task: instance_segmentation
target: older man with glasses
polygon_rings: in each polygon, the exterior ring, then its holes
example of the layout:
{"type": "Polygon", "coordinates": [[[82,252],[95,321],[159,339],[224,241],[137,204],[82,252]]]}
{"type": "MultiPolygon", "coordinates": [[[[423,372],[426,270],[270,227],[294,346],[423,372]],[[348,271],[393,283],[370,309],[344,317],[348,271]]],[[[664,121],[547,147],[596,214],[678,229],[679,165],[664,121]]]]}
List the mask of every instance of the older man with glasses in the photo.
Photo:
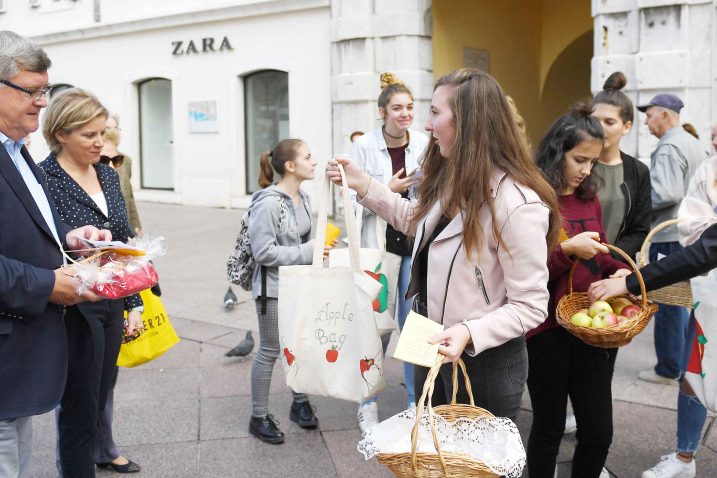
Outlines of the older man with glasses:
{"type": "Polygon", "coordinates": [[[42,172],[35,164],[24,145],[24,138],[39,127],[39,112],[47,105],[46,94],[49,90],[47,70],[52,63],[43,50],[27,39],[10,31],[0,31],[0,142],[4,145],[0,149],[0,365],[0,478],[28,477],[32,443],[31,417],[54,409],[59,403],[65,387],[68,358],[67,342],[63,317],[65,306],[99,298],[90,292],[77,294],[78,281],[71,267],[62,267],[65,262],[62,251],[82,248],[79,238],[109,240],[111,233],[88,226],[70,231],[61,221],[46,189],[42,172]]]}

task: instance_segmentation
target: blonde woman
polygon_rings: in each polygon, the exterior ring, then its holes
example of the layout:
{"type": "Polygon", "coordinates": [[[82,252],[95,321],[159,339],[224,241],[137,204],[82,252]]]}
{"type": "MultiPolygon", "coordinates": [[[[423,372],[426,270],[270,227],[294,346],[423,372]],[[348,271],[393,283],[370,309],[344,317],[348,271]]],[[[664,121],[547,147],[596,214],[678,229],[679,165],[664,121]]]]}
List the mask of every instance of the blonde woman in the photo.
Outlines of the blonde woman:
{"type": "MultiPolygon", "coordinates": [[[[70,353],[66,386],[57,415],[59,456],[61,473],[66,478],[95,477],[95,459],[94,452],[98,438],[98,416],[104,410],[108,394],[112,392],[118,372],[116,364],[122,337],[124,311],[128,312],[126,332],[129,336],[143,328],[141,314],[143,305],[140,296],[136,294],[122,299],[75,305],[66,309],[65,322],[70,353]]],[[[127,219],[127,211],[121,194],[118,176],[112,168],[99,162],[108,112],[93,94],[73,87],[64,91],[52,100],[44,117],[43,134],[52,152],[39,166],[44,170],[48,188],[63,222],[70,225],[88,224],[109,229],[114,240],[126,242],[132,235],[127,219]]],[[[116,461],[101,462],[97,464],[124,473],[140,471],[139,465],[119,456],[116,461]]]]}

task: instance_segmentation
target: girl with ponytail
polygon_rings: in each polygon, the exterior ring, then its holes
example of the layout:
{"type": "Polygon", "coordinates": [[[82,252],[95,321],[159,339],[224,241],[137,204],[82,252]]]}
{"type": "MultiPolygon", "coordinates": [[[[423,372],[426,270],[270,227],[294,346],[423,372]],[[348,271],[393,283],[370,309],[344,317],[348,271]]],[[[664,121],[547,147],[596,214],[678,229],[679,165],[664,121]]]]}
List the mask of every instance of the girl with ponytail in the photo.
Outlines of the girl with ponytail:
{"type": "MultiPolygon", "coordinates": [[[[311,208],[308,195],[299,187],[306,180],[313,179],[317,162],[304,142],[297,139],[287,139],[279,142],[272,151],[261,154],[259,184],[263,189],[254,193],[250,207],[248,233],[252,253],[256,262],[252,284],[252,295],[255,300],[259,326],[260,348],[254,359],[251,378],[252,398],[252,414],[248,431],[262,441],[273,444],[284,443],[284,436],[268,409],[269,390],[274,365],[280,354],[278,322],[278,266],[312,263],[313,250],[311,208]]],[[[319,425],[306,395],[293,392],[293,402],[290,409],[290,419],[303,428],[312,429],[319,425]]]]}
{"type": "Polygon", "coordinates": [[[630,99],[621,91],[627,81],[623,73],[615,72],[609,76],[600,92],[594,98],[591,105],[592,115],[598,119],[603,127],[605,139],[603,148],[593,173],[602,178],[603,185],[597,192],[603,211],[604,225],[607,241],[623,250],[634,259],[650,229],[652,207],[651,202],[651,184],[648,166],[620,150],[621,139],[630,133],[634,119],[634,108],[630,99]]]}
{"type": "MultiPolygon", "coordinates": [[[[348,156],[375,180],[388,186],[391,190],[409,199],[415,199],[415,185],[420,175],[417,170],[419,166],[419,158],[424,151],[428,142],[426,135],[411,128],[414,116],[414,106],[412,94],[408,87],[391,73],[382,73],[380,77],[381,92],[378,98],[378,113],[383,124],[379,127],[355,140],[348,156]]],[[[402,257],[397,287],[396,314],[400,330],[411,307],[411,300],[405,298],[409,283],[412,244],[405,235],[388,224],[386,232],[386,250],[402,257]]],[[[357,419],[361,430],[366,431],[378,422],[376,396],[359,405],[357,419]]],[[[377,219],[375,214],[364,208],[361,241],[363,247],[374,248],[378,246],[376,236],[377,219]]],[[[406,363],[404,367],[404,381],[406,385],[408,407],[413,408],[416,400],[413,384],[413,365],[406,363]]],[[[391,334],[387,334],[382,337],[385,352],[391,334]]]]}
{"type": "Polygon", "coordinates": [[[533,408],[533,421],[527,449],[528,469],[531,477],[549,478],[554,476],[557,455],[565,425],[567,398],[571,398],[579,431],[572,463],[572,476],[595,478],[608,476],[603,468],[612,438],[612,406],[611,383],[617,349],[605,349],[586,344],[558,325],[555,316],[555,306],[568,291],[568,274],[575,261],[580,261],[573,275],[573,291],[586,291],[592,282],[612,275],[619,276],[630,274],[623,263],[613,258],[601,243],[606,241],[602,224],[603,216],[591,170],[603,151],[604,133],[599,121],[590,114],[590,107],[578,104],[572,112],[561,117],[554,123],[539,144],[536,153],[536,162],[557,194],[563,225],[561,236],[568,238],[552,248],[548,261],[550,298],[548,306],[548,317],[545,322],[527,333],[527,346],[529,361],[528,388],[533,408]]]}

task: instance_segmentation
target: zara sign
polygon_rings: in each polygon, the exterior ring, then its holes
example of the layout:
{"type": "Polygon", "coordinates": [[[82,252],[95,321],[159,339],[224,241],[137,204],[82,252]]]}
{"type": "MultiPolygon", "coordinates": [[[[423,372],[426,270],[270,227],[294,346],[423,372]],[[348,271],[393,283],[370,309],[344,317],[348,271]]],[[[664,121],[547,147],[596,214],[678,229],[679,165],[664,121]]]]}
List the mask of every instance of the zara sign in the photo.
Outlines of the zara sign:
{"type": "Polygon", "coordinates": [[[178,41],[172,42],[172,55],[177,56],[208,53],[234,50],[226,36],[221,39],[221,42],[214,38],[203,38],[199,41],[189,40],[188,42],[182,41],[178,41]],[[220,45],[216,46],[217,42],[220,45]]]}

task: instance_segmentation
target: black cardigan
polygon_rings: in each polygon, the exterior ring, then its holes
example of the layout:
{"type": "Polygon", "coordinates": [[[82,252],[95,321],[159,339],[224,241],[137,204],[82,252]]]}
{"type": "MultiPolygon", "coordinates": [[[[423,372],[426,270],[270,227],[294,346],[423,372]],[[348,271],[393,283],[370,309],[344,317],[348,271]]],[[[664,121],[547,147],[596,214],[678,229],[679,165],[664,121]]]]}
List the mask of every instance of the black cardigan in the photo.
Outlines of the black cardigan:
{"type": "MultiPolygon", "coordinates": [[[[648,291],[656,289],[682,281],[710,271],[717,266],[717,224],[713,224],[704,231],[696,242],[680,251],[672,253],[660,260],[649,264],[640,269],[648,291]]],[[[626,287],[632,294],[640,294],[640,289],[635,273],[626,277],[626,287]]]]}
{"type": "MultiPolygon", "coordinates": [[[[648,167],[640,161],[621,151],[621,158],[623,162],[623,182],[619,187],[626,199],[626,213],[620,228],[614,245],[621,249],[634,260],[644,241],[650,229],[652,209],[651,198],[651,181],[648,167]]],[[[622,257],[614,253],[614,257],[624,262],[622,257]]]]}

